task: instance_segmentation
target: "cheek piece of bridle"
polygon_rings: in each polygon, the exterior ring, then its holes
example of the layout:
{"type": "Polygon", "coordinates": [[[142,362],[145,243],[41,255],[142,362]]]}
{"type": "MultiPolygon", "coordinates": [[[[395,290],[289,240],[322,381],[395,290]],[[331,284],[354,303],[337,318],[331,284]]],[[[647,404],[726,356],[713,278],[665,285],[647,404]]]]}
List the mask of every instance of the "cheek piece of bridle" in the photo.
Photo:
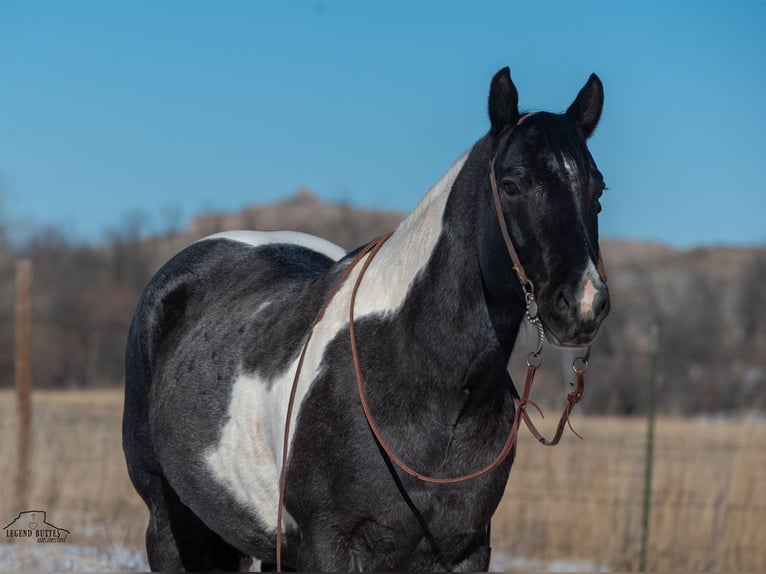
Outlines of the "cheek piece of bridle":
{"type": "MultiPolygon", "coordinates": [[[[374,420],[365,396],[354,325],[354,311],[356,296],[363,277],[375,256],[394,232],[389,232],[365,246],[345,269],[330,290],[309,332],[300,355],[289,398],[285,424],[281,473],[280,477],[276,540],[276,569],[281,573],[281,556],[283,513],[285,499],[289,433],[296,393],[307,349],[315,327],[321,320],[334,296],[360,261],[369,255],[362,265],[352,289],[349,306],[349,337],[358,393],[366,420],[376,440],[385,453],[402,471],[421,481],[434,484],[454,484],[464,482],[487,474],[504,462],[516,443],[520,424],[522,419],[533,436],[543,445],[553,446],[559,443],[567,424],[575,435],[582,438],[571,426],[569,416],[574,406],[581,400],[584,387],[584,375],[589,366],[590,345],[583,355],[574,360],[572,367],[577,379],[569,394],[553,438],[547,440],[537,429],[526,411],[528,404],[534,406],[542,416],[542,411],[529,397],[535,373],[541,364],[541,353],[545,338],[543,325],[539,317],[533,284],[526,274],[510,236],[503,214],[494,169],[495,157],[489,164],[489,180],[498,221],[502,235],[524,294],[527,318],[536,329],[538,334],[537,349],[527,355],[527,373],[522,394],[514,393],[515,415],[509,434],[501,451],[487,466],[468,474],[452,477],[430,477],[414,469],[397,456],[383,436],[374,420]]],[[[599,254],[598,268],[603,280],[607,280],[599,254]]],[[[518,119],[517,126],[532,114],[527,114],[518,119]]],[[[489,542],[489,527],[486,535],[489,542]]]]}

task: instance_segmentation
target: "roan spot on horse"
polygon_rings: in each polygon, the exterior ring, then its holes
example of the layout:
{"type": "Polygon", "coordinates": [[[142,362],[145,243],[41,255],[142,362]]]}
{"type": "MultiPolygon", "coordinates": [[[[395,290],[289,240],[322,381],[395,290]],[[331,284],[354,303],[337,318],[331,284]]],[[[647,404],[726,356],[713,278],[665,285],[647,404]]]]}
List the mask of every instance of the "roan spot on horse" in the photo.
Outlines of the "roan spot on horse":
{"type": "MultiPolygon", "coordinates": [[[[281,554],[285,566],[301,570],[477,571],[487,568],[489,548],[487,525],[501,498],[513,460],[513,451],[496,468],[476,479],[456,484],[428,484],[400,471],[376,441],[362,411],[349,344],[349,299],[362,265],[356,265],[334,294],[329,291],[356,255],[319,238],[300,233],[239,231],[216,234],[194,243],[172,258],[151,280],[138,303],[127,345],[123,443],[131,480],[151,511],[146,540],[150,566],[156,570],[237,570],[241,553],[273,565],[276,558],[276,530],[286,411],[299,357],[311,331],[297,387],[289,446],[281,554]],[[326,298],[326,312],[310,331],[326,298]]],[[[514,421],[514,392],[505,371],[531,293],[550,342],[563,346],[588,346],[609,310],[609,298],[600,262],[597,221],[604,181],[585,144],[600,119],[603,102],[602,82],[593,74],[564,114],[536,113],[522,116],[508,67],[493,77],[489,97],[490,130],[436,183],[370,261],[356,298],[354,328],[367,403],[387,444],[410,465],[429,476],[459,476],[485,466],[501,451],[514,421]],[[504,241],[501,220],[527,280],[522,282],[504,241]],[[497,211],[493,200],[491,176],[498,192],[497,211]]]]}

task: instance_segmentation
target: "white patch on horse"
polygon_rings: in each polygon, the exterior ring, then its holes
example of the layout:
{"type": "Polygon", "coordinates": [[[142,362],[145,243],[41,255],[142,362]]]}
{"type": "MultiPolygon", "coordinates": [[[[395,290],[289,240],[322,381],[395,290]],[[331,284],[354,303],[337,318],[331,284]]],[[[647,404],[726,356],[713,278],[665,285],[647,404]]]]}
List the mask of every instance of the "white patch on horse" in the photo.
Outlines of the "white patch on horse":
{"type": "Polygon", "coordinates": [[[302,246],[323,254],[336,261],[345,256],[348,252],[341,247],[325,239],[302,232],[290,231],[267,231],[233,230],[213,234],[202,238],[195,242],[219,239],[227,239],[247,244],[256,247],[272,244],[290,244],[302,246]]]}
{"type": "MultiPolygon", "coordinates": [[[[241,369],[233,384],[228,420],[223,429],[220,442],[206,454],[207,463],[216,479],[229,490],[240,504],[254,511],[265,526],[275,533],[279,498],[278,490],[284,439],[284,427],[290,391],[296,373],[298,357],[289,367],[267,380],[241,369]]],[[[410,215],[401,223],[394,234],[380,250],[366,272],[358,293],[355,309],[355,317],[395,312],[402,304],[418,274],[427,264],[442,232],[442,220],[449,193],[467,157],[466,152],[427,193],[410,215]]],[[[307,350],[296,394],[289,441],[291,443],[301,404],[311,385],[321,371],[326,346],[348,323],[348,304],[353,286],[364,261],[360,261],[328,306],[321,322],[316,326],[307,350]]],[[[285,529],[293,529],[296,523],[286,514],[285,529]]],[[[228,232],[207,238],[225,237],[231,239],[228,232]]],[[[244,238],[261,239],[248,233],[244,238]]]]}
{"type": "Polygon", "coordinates": [[[596,295],[604,286],[602,280],[599,275],[597,268],[592,261],[589,261],[580,281],[578,288],[579,311],[581,315],[586,316],[593,313],[593,302],[596,295]]]}
{"type": "Polygon", "coordinates": [[[584,315],[590,313],[592,309],[592,303],[594,298],[597,293],[597,290],[590,279],[588,279],[583,289],[583,295],[580,301],[580,312],[584,315]]]}
{"type": "MultiPolygon", "coordinates": [[[[256,375],[240,373],[233,384],[227,422],[224,426],[219,443],[205,455],[206,461],[215,479],[226,488],[243,507],[256,514],[265,527],[276,533],[279,475],[281,468],[281,450],[277,453],[274,448],[274,444],[283,444],[279,436],[283,431],[284,418],[286,413],[286,398],[279,396],[291,385],[295,370],[292,366],[287,372],[270,381],[262,379],[256,375]]],[[[283,531],[296,530],[296,523],[286,510],[283,519],[283,531]]]]}
{"type": "Polygon", "coordinates": [[[564,169],[570,181],[574,186],[578,181],[578,170],[576,162],[569,158],[563,155],[562,160],[564,169]]]}
{"type": "MultiPolygon", "coordinates": [[[[398,227],[393,235],[382,247],[366,272],[359,291],[355,313],[360,316],[371,313],[393,311],[401,306],[410,287],[418,274],[426,265],[442,232],[442,224],[444,212],[450,191],[468,156],[468,152],[457,160],[437,183],[429,190],[416,207],[398,227]]],[[[349,296],[353,282],[347,282],[349,296]]],[[[355,270],[352,274],[355,278],[359,273],[355,270]]]]}

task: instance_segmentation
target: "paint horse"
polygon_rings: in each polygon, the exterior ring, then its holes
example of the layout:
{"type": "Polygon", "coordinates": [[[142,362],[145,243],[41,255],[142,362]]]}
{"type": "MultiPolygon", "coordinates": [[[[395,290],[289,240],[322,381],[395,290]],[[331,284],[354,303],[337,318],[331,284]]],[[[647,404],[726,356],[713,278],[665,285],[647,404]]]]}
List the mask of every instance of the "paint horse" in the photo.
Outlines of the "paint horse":
{"type": "MultiPolygon", "coordinates": [[[[488,568],[488,524],[508,481],[514,450],[493,470],[477,479],[452,485],[427,484],[402,472],[378,444],[360,407],[349,344],[349,298],[361,266],[355,266],[335,292],[329,292],[355,257],[332,243],[302,233],[237,231],[217,234],[195,242],[171,259],[150,281],[137,306],[127,345],[123,444],[131,480],[151,512],[145,540],[152,570],[236,570],[241,553],[274,564],[280,479],[288,398],[302,349],[311,332],[295,394],[294,423],[289,434],[281,555],[287,568],[316,571],[367,570],[477,571],[488,568]],[[328,307],[312,331],[312,327],[326,298],[328,307]]],[[[370,262],[356,296],[354,327],[367,403],[385,440],[409,465],[430,476],[461,476],[485,465],[501,451],[514,419],[514,392],[505,371],[525,310],[525,294],[503,240],[490,182],[490,167],[498,194],[498,208],[530,283],[549,341],[560,346],[589,345],[610,308],[607,287],[599,271],[598,216],[604,181],[586,145],[601,116],[604,88],[593,74],[564,114],[519,114],[517,92],[507,67],[492,78],[489,96],[490,129],[428,192],[370,262]]]]}

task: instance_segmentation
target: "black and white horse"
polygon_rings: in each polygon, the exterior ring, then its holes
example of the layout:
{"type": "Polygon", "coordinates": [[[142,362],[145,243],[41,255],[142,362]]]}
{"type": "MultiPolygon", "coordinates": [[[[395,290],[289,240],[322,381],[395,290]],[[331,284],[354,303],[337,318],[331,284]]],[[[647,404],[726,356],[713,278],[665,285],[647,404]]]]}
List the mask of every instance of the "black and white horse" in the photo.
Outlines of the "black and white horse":
{"type": "MultiPolygon", "coordinates": [[[[446,172],[384,244],[364,276],[355,305],[355,326],[367,400],[386,441],[408,464],[433,477],[467,474],[487,464],[501,451],[516,410],[505,370],[526,308],[524,294],[504,244],[490,191],[489,167],[492,160],[504,218],[535,295],[549,339],[560,346],[587,346],[609,309],[608,291],[598,271],[599,251],[597,221],[604,182],[585,144],[600,118],[603,102],[602,82],[593,74],[564,114],[536,113],[520,120],[517,92],[506,67],[493,77],[489,97],[490,130],[446,172]]],[[[300,233],[240,231],[216,234],[194,243],[172,258],[151,280],[138,304],[127,344],[123,441],[130,477],[151,512],[146,539],[150,567],[163,570],[237,569],[240,553],[274,563],[283,435],[288,397],[304,341],[330,289],[354,256],[322,239],[300,233]]],[[[282,554],[285,565],[302,570],[480,570],[487,567],[487,524],[501,499],[514,455],[483,477],[456,485],[429,485],[399,471],[379,447],[360,408],[349,345],[348,297],[359,271],[358,265],[335,294],[309,342],[297,390],[293,428],[290,434],[282,554]]]]}

